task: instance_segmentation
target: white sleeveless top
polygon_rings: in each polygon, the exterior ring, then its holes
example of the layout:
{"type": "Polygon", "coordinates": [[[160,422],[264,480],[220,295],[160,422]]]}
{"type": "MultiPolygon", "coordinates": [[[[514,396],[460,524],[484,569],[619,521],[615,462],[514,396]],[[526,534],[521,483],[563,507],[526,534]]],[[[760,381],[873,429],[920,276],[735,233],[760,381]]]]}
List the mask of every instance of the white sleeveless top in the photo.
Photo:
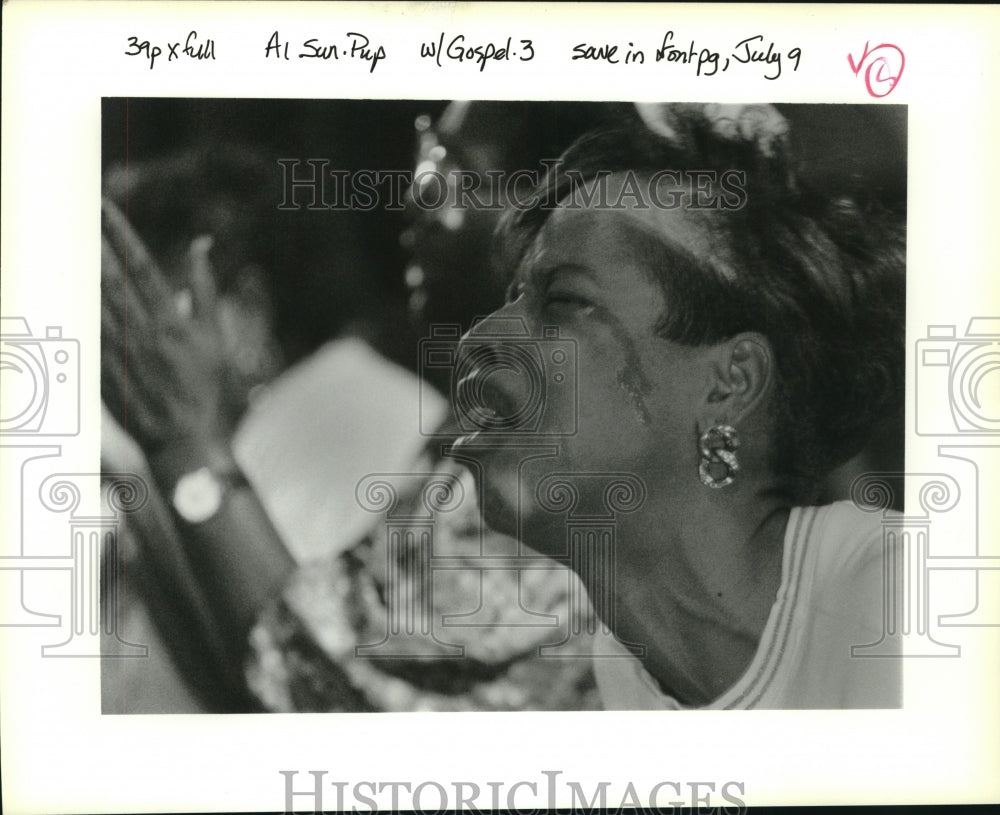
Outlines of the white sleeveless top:
{"type": "MultiPolygon", "coordinates": [[[[852,647],[876,643],[884,637],[882,514],[863,512],[847,501],[823,507],[798,507],[791,511],[785,536],[781,584],[753,660],[739,681],[703,709],[781,709],[896,708],[902,705],[902,658],[852,655],[852,647]]],[[[686,709],[678,701],[663,692],[640,662],[623,651],[621,658],[594,657],[595,672],[604,708],[622,710],[686,709]]]]}

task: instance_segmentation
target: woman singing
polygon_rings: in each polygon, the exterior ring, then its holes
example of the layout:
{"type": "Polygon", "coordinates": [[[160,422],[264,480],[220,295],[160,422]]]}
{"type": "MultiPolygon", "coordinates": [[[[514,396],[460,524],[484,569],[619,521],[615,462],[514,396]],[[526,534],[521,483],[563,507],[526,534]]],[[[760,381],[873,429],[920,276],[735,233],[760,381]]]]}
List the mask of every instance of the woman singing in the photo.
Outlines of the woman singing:
{"type": "Polygon", "coordinates": [[[641,508],[617,514],[614,549],[572,561],[620,648],[619,658],[604,653],[594,664],[605,706],[612,708],[810,708],[893,707],[901,705],[900,660],[866,658],[857,649],[880,639],[883,615],[881,519],[847,501],[816,506],[822,479],[867,444],[872,426],[901,400],[904,359],[904,218],[833,186],[813,189],[797,175],[788,145],[796,135],[772,106],[675,106],[641,107],[643,122],[584,138],[567,153],[532,202],[514,212],[505,239],[515,277],[508,303],[466,336],[464,354],[478,356],[460,390],[482,418],[482,430],[460,438],[455,450],[477,477],[485,522],[558,559],[567,555],[566,513],[588,518],[608,513],[607,483],[623,473],[643,496],[641,508]],[[535,426],[520,425],[514,413],[530,397],[528,379],[501,360],[528,336],[539,344],[545,403],[535,426]],[[544,343],[575,349],[576,371],[555,363],[544,343]],[[537,445],[547,440],[559,450],[552,456],[538,455],[537,445]],[[575,377],[571,388],[555,386],[560,374],[575,377]]]}

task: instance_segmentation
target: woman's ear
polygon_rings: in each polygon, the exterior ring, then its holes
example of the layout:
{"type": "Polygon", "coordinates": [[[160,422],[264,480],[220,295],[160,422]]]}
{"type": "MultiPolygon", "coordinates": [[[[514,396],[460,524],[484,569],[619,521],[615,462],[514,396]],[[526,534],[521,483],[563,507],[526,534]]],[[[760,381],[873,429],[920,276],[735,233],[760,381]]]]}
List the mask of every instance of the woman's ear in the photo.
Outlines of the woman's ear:
{"type": "Polygon", "coordinates": [[[764,335],[753,332],[744,332],[733,337],[718,346],[712,386],[708,399],[708,410],[715,415],[710,420],[736,426],[759,406],[766,395],[771,389],[774,377],[773,356],[770,344],[764,335]]]}

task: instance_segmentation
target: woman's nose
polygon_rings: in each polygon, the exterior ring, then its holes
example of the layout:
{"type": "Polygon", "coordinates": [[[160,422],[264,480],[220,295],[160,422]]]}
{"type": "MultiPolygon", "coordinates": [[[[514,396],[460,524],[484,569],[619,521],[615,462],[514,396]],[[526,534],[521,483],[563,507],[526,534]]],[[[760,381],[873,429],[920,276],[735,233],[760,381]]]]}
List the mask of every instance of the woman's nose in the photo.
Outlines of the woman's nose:
{"type": "Polygon", "coordinates": [[[540,410],[544,394],[544,373],[536,342],[531,337],[527,321],[509,305],[476,322],[462,339],[456,356],[454,406],[460,421],[478,430],[500,432],[523,432],[530,429],[540,410]]]}
{"type": "Polygon", "coordinates": [[[488,339],[500,343],[516,339],[523,339],[531,336],[531,330],[523,306],[518,300],[507,304],[488,315],[476,320],[464,336],[462,340],[474,340],[479,344],[488,339]]]}

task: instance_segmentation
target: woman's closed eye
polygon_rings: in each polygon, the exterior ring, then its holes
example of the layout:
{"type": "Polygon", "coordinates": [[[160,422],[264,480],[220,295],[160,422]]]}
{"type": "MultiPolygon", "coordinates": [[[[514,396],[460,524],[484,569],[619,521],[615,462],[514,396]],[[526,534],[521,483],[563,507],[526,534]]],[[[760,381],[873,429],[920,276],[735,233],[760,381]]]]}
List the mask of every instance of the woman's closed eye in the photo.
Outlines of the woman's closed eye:
{"type": "Polygon", "coordinates": [[[548,277],[544,286],[541,299],[544,310],[551,311],[579,313],[589,313],[595,306],[592,288],[579,274],[571,272],[557,271],[548,277]]]}
{"type": "Polygon", "coordinates": [[[557,286],[553,286],[546,291],[544,297],[544,305],[546,309],[563,309],[588,310],[593,308],[593,302],[581,292],[575,290],[557,286]]]}
{"type": "Polygon", "coordinates": [[[589,313],[597,306],[591,284],[576,271],[567,271],[561,268],[545,270],[514,279],[506,292],[506,303],[513,303],[523,298],[534,307],[546,312],[551,312],[555,315],[589,313]]]}

